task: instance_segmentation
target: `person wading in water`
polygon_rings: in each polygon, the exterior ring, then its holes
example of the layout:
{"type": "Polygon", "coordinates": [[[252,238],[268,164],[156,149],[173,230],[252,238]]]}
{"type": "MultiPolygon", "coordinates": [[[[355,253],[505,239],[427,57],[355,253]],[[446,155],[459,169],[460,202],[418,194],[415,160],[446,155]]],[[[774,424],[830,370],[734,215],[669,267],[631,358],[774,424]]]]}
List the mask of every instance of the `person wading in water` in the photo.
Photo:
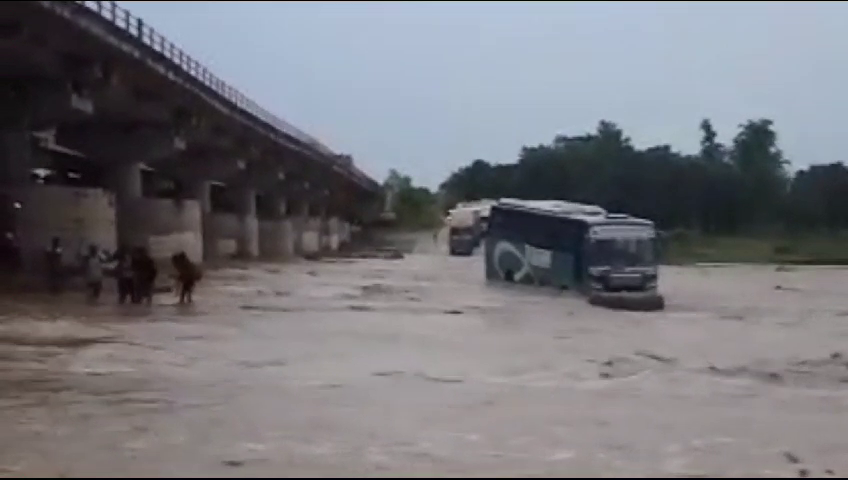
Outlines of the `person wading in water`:
{"type": "Polygon", "coordinates": [[[134,273],[132,269],[132,260],[131,256],[125,247],[121,246],[117,250],[114,256],[116,262],[115,271],[115,276],[117,281],[118,299],[119,304],[124,304],[128,300],[132,300],[134,293],[134,273]]]}
{"type": "Polygon", "coordinates": [[[100,251],[96,245],[90,245],[87,252],[83,257],[82,261],[83,267],[83,273],[87,291],[87,296],[89,301],[93,302],[98,300],[102,292],[104,272],[103,263],[103,259],[100,251]]]}
{"type": "Polygon", "coordinates": [[[55,295],[61,293],[63,286],[64,274],[62,260],[63,250],[61,246],[59,237],[53,237],[50,246],[45,252],[46,273],[47,277],[48,288],[50,292],[55,295]]]}
{"type": "Polygon", "coordinates": [[[140,303],[144,300],[148,305],[152,304],[153,294],[156,279],[158,272],[154,261],[150,256],[145,248],[140,247],[134,250],[131,263],[131,267],[133,272],[133,282],[134,288],[133,303],[140,303]]]}
{"type": "Polygon", "coordinates": [[[176,271],[176,278],[180,304],[193,303],[193,291],[197,282],[201,279],[202,275],[199,268],[190,260],[184,252],[180,252],[171,256],[172,264],[176,271]]]}

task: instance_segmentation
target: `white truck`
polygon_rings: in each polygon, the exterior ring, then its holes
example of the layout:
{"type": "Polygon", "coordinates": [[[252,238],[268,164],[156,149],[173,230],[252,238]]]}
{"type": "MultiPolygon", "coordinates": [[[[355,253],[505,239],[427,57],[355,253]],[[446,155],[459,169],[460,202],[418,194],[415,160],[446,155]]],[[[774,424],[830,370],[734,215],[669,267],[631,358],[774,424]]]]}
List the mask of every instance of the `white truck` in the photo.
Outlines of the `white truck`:
{"type": "Polygon", "coordinates": [[[480,225],[480,214],[479,209],[471,207],[458,207],[450,211],[447,219],[448,233],[448,242],[450,255],[472,255],[479,241],[480,225]]]}

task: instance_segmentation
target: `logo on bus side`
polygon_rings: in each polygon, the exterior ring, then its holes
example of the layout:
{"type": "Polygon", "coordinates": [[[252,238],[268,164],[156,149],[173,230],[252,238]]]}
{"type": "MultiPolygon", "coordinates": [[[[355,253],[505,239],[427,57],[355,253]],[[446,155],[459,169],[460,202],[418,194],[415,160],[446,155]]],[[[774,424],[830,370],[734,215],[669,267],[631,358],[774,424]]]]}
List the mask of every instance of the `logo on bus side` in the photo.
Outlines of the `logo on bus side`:
{"type": "Polygon", "coordinates": [[[523,251],[513,244],[502,239],[495,244],[492,256],[495,269],[501,279],[506,280],[509,273],[512,281],[519,283],[535,283],[537,279],[532,268],[550,269],[552,264],[552,251],[536,248],[528,245],[524,246],[523,251]]]}

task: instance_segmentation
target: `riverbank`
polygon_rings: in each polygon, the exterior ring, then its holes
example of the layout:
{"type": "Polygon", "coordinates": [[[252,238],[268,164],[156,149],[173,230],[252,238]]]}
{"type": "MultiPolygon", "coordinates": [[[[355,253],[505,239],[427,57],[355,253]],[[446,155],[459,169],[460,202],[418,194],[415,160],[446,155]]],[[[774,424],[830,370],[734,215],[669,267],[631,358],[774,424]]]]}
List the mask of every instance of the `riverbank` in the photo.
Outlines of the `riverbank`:
{"type": "MultiPolygon", "coordinates": [[[[663,264],[676,265],[689,265],[705,263],[740,264],[758,264],[828,266],[848,266],[848,236],[842,235],[799,236],[795,237],[777,236],[770,237],[736,236],[705,236],[683,232],[675,232],[667,236],[662,246],[661,260],[663,264]]],[[[439,245],[447,245],[447,229],[439,229],[437,238],[432,243],[428,241],[437,230],[420,230],[382,229],[371,233],[371,242],[393,246],[406,253],[430,253],[441,252],[439,245]]]]}
{"type": "Polygon", "coordinates": [[[680,265],[699,263],[737,263],[793,265],[848,265],[848,237],[843,235],[823,236],[807,236],[787,237],[783,236],[757,237],[704,236],[685,233],[672,233],[666,238],[662,255],[664,263],[680,265]]]}

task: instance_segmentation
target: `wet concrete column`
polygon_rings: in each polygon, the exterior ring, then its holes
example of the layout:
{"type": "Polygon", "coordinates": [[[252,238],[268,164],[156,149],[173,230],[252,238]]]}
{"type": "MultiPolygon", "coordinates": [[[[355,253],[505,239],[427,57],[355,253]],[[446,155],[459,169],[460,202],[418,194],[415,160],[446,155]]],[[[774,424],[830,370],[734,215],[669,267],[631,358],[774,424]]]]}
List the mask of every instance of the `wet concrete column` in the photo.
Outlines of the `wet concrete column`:
{"type": "Polygon", "coordinates": [[[338,217],[334,215],[328,217],[327,221],[328,225],[329,243],[329,247],[331,251],[338,251],[341,245],[340,226],[340,221],[338,217]]]}
{"type": "Polygon", "coordinates": [[[298,242],[296,232],[295,223],[292,218],[290,210],[291,210],[291,203],[288,198],[281,195],[279,199],[280,202],[279,207],[281,214],[282,243],[283,242],[282,248],[283,258],[290,258],[294,256],[296,252],[298,242]]]}
{"type": "Polygon", "coordinates": [[[214,260],[217,256],[218,248],[218,237],[215,230],[212,227],[213,223],[211,217],[213,213],[211,195],[211,183],[207,181],[197,180],[191,184],[191,197],[197,200],[200,208],[201,220],[201,236],[202,252],[201,256],[204,261],[214,260]]]}
{"type": "Polygon", "coordinates": [[[19,248],[21,264],[23,271],[34,271],[42,267],[43,250],[55,232],[47,231],[45,235],[38,235],[44,227],[40,218],[34,217],[28,218],[36,227],[26,225],[30,209],[26,202],[31,194],[30,172],[33,162],[32,142],[30,133],[25,128],[10,128],[0,132],[0,188],[8,197],[2,200],[7,203],[1,207],[7,212],[15,212],[6,219],[6,224],[0,235],[11,235],[19,248]],[[18,210],[18,206],[27,210],[18,210]]]}
{"type": "Polygon", "coordinates": [[[294,227],[296,238],[296,247],[298,255],[305,255],[317,252],[317,234],[311,231],[312,226],[310,223],[310,204],[305,200],[298,203],[297,209],[294,213],[294,227]]]}
{"type": "Polygon", "coordinates": [[[126,247],[146,246],[147,241],[140,225],[136,224],[134,212],[136,206],[143,197],[142,171],[140,163],[122,164],[112,169],[112,189],[115,196],[116,225],[118,245],[126,247]]]}
{"type": "Polygon", "coordinates": [[[350,223],[345,219],[343,218],[339,220],[339,237],[340,247],[347,245],[351,241],[350,230],[350,223]]]}
{"type": "Polygon", "coordinates": [[[27,95],[8,91],[0,94],[3,98],[2,106],[3,110],[3,116],[0,134],[0,185],[7,187],[20,188],[30,183],[30,174],[35,165],[33,157],[35,155],[34,148],[35,141],[31,133],[31,113],[27,100],[27,95]]]}
{"type": "Polygon", "coordinates": [[[321,251],[326,251],[331,250],[331,224],[327,206],[320,202],[316,207],[315,223],[316,223],[318,231],[319,247],[321,251]]]}
{"type": "Polygon", "coordinates": [[[280,218],[284,218],[287,216],[288,206],[287,200],[284,196],[280,195],[276,195],[274,198],[276,212],[280,218]]]}
{"type": "Polygon", "coordinates": [[[0,132],[0,184],[9,187],[18,187],[28,184],[33,161],[33,141],[29,131],[22,129],[10,129],[0,132]]]}
{"type": "Polygon", "coordinates": [[[287,256],[286,241],[287,243],[286,229],[285,208],[285,202],[277,192],[268,192],[268,202],[269,211],[264,213],[268,216],[259,220],[259,253],[263,258],[274,259],[279,259],[287,256]]]}
{"type": "Polygon", "coordinates": [[[192,195],[198,202],[200,207],[201,213],[207,214],[212,213],[211,186],[210,182],[201,180],[194,183],[192,195]]]}
{"type": "Polygon", "coordinates": [[[256,193],[254,189],[245,188],[238,191],[239,199],[239,218],[240,230],[236,247],[238,256],[244,258],[256,258],[259,254],[259,228],[258,219],[256,213],[256,193]]]}

